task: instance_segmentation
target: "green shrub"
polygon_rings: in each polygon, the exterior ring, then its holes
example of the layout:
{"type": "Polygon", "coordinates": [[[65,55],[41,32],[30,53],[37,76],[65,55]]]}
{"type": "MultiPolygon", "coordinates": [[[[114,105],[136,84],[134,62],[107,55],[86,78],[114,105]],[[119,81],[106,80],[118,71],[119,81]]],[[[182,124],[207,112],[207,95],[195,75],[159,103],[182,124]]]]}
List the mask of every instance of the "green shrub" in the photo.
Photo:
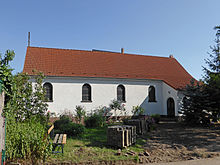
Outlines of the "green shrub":
{"type": "Polygon", "coordinates": [[[52,146],[49,142],[49,137],[47,137],[47,133],[44,125],[42,125],[39,120],[38,122],[36,119],[27,120],[23,122],[16,122],[13,117],[8,117],[7,119],[7,123],[6,128],[7,132],[6,137],[7,135],[6,146],[6,155],[8,160],[21,159],[27,159],[32,160],[32,164],[36,164],[38,160],[44,160],[48,157],[52,150],[52,146]]]}
{"type": "Polygon", "coordinates": [[[116,114],[117,110],[122,111],[119,113],[123,114],[121,113],[124,112],[124,117],[126,115],[126,111],[124,103],[123,105],[122,102],[115,99],[111,100],[111,103],[109,105],[110,109],[113,109],[115,114],[114,115],[115,120],[117,120],[117,112],[116,114]]]}
{"type": "Polygon", "coordinates": [[[62,130],[61,129],[62,126],[67,124],[71,122],[71,120],[69,116],[63,115],[59,117],[61,118],[60,119],[55,121],[54,124],[54,129],[58,130],[62,130]]]}
{"type": "Polygon", "coordinates": [[[124,125],[128,125],[130,123],[127,121],[133,119],[131,117],[127,117],[122,119],[124,125]]]}
{"type": "Polygon", "coordinates": [[[105,125],[105,117],[101,116],[103,115],[97,114],[96,113],[94,114],[90,115],[92,116],[86,117],[85,122],[86,127],[89,128],[101,127],[105,125]]]}
{"type": "Polygon", "coordinates": [[[12,61],[15,55],[14,51],[7,50],[3,58],[0,53],[0,76],[3,83],[3,89],[5,93],[5,104],[2,115],[7,118],[6,133],[6,156],[8,160],[21,159],[28,159],[32,160],[32,164],[36,164],[39,159],[45,160],[47,156],[51,153],[51,145],[49,144],[49,140],[47,136],[46,127],[48,122],[46,114],[48,105],[45,101],[45,91],[42,84],[44,77],[42,73],[33,73],[33,75],[37,75],[35,78],[35,82],[33,85],[28,75],[24,73],[19,73],[15,75],[12,74],[12,70],[9,65],[9,62],[12,61]]]}
{"type": "Polygon", "coordinates": [[[79,124],[73,123],[69,117],[64,115],[60,117],[60,120],[55,121],[54,124],[55,133],[60,133],[64,134],[64,133],[71,137],[80,136],[85,132],[85,127],[83,125],[79,124]]]}
{"type": "Polygon", "coordinates": [[[80,125],[81,122],[83,117],[85,117],[86,112],[84,108],[85,107],[80,106],[76,106],[75,110],[76,112],[75,116],[77,120],[77,121],[80,125]]]}
{"type": "Polygon", "coordinates": [[[143,115],[144,115],[145,109],[140,106],[136,105],[138,106],[133,106],[132,112],[134,117],[135,116],[138,115],[136,116],[143,115]]]}
{"type": "Polygon", "coordinates": [[[161,118],[159,114],[153,114],[150,116],[154,119],[155,123],[159,123],[160,119],[161,118]]]}
{"type": "Polygon", "coordinates": [[[68,122],[70,123],[64,124],[61,125],[59,131],[58,129],[58,133],[67,134],[67,136],[73,137],[80,136],[85,132],[85,127],[83,125],[74,123],[72,122],[68,122]]]}

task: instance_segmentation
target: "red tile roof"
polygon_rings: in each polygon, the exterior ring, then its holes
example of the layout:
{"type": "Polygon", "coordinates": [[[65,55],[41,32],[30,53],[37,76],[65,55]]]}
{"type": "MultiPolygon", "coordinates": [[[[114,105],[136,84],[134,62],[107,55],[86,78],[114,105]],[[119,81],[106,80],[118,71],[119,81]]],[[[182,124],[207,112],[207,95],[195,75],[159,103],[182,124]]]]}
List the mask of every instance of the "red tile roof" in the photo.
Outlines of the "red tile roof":
{"type": "Polygon", "coordinates": [[[175,58],[169,57],[163,57],[149,56],[129,54],[124,54],[111,52],[97,51],[72,50],[68,49],[44,48],[38,47],[28,47],[27,49],[24,67],[23,72],[33,75],[33,70],[41,71],[47,76],[59,76],[82,77],[92,77],[115,78],[144,79],[148,79],[161,80],[168,84],[176,89],[178,88],[185,87],[193,77],[181,66],[175,58]]]}

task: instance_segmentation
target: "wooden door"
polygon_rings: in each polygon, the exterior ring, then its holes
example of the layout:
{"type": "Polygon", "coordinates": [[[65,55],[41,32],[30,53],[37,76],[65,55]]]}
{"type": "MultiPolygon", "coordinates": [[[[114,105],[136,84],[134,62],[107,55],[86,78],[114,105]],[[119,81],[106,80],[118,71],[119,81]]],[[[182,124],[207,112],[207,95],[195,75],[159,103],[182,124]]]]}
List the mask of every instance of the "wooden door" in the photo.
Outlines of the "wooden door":
{"type": "Polygon", "coordinates": [[[175,117],[175,103],[173,98],[168,98],[167,103],[167,116],[170,117],[175,117]]]}

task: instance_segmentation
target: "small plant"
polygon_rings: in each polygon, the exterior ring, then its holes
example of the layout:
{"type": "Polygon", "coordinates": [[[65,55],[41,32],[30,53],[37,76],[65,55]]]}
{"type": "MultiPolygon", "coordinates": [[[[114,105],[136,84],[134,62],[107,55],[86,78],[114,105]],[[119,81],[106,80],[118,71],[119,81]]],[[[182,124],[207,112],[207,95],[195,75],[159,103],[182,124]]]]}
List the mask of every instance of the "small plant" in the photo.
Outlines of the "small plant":
{"type": "Polygon", "coordinates": [[[52,146],[49,142],[49,135],[47,138],[46,134],[47,135],[45,127],[38,120],[38,118],[33,118],[29,120],[26,120],[22,122],[16,122],[16,121],[13,116],[8,117],[8,115],[6,128],[7,132],[7,138],[6,142],[7,150],[6,148],[7,159],[9,160],[13,160],[18,158],[21,159],[30,159],[32,162],[32,164],[37,164],[38,160],[45,160],[50,154],[52,150],[52,146]]]}
{"type": "Polygon", "coordinates": [[[140,106],[136,105],[138,106],[133,106],[132,112],[133,114],[133,116],[139,116],[144,114],[145,109],[140,106]]]}
{"type": "Polygon", "coordinates": [[[155,123],[159,123],[161,117],[160,114],[153,114],[150,116],[154,119],[155,123]]]}
{"type": "Polygon", "coordinates": [[[102,115],[94,113],[95,114],[90,115],[92,116],[86,117],[85,122],[86,127],[88,128],[103,127],[105,123],[105,119],[102,115]]]}
{"type": "Polygon", "coordinates": [[[122,119],[123,123],[123,124],[128,125],[129,125],[129,122],[128,121],[132,118],[130,117],[126,117],[122,119]]]}
{"type": "Polygon", "coordinates": [[[160,120],[161,116],[160,118],[160,114],[153,114],[150,116],[154,119],[155,123],[157,123],[158,124],[160,120]]]}
{"type": "Polygon", "coordinates": [[[125,109],[123,105],[122,106],[122,102],[119,101],[114,99],[114,101],[113,99],[109,105],[110,108],[113,109],[115,114],[113,115],[115,115],[115,119],[117,119],[117,115],[116,111],[118,110],[125,111],[125,109]]]}
{"type": "Polygon", "coordinates": [[[137,163],[139,163],[139,156],[137,155],[134,156],[134,161],[137,163]]]}
{"type": "Polygon", "coordinates": [[[63,133],[67,134],[67,136],[75,137],[76,136],[81,136],[85,131],[85,127],[83,125],[79,124],[73,123],[69,116],[63,115],[64,116],[60,116],[60,120],[55,121],[54,124],[55,133],[63,133]]]}
{"type": "Polygon", "coordinates": [[[86,117],[85,120],[85,124],[87,128],[103,127],[106,123],[106,122],[107,115],[109,115],[111,109],[105,106],[101,107],[103,106],[101,106],[99,107],[91,113],[91,116],[86,117]]]}
{"type": "Polygon", "coordinates": [[[79,125],[81,122],[83,117],[85,117],[86,112],[84,108],[85,107],[80,106],[76,106],[75,110],[76,112],[75,116],[78,123],[79,125]]]}
{"type": "Polygon", "coordinates": [[[111,112],[110,114],[111,108],[105,106],[101,106],[97,108],[94,112],[95,113],[105,117],[107,116],[111,116],[112,114],[111,112]]]}
{"type": "Polygon", "coordinates": [[[114,124],[114,120],[113,122],[112,118],[109,119],[105,122],[109,125],[113,125],[114,124]]]}

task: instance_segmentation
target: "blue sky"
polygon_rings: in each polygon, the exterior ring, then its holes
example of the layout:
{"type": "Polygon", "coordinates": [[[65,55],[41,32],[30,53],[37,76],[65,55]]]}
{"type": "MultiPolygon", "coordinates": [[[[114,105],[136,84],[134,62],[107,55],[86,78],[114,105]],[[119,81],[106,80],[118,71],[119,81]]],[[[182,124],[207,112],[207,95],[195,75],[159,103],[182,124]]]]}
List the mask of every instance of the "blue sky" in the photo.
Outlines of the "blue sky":
{"type": "Polygon", "coordinates": [[[27,33],[31,31],[31,46],[65,48],[87,50],[95,49],[115,51],[119,51],[123,47],[127,53],[161,56],[168,57],[171,53],[178,60],[189,73],[197,79],[202,79],[202,68],[205,64],[204,59],[208,57],[209,47],[214,44],[215,34],[213,27],[220,24],[220,12],[219,8],[220,4],[220,0],[61,0],[0,0],[0,51],[3,55],[7,49],[13,49],[17,55],[11,65],[15,69],[15,73],[22,71],[27,45],[27,33]]]}

